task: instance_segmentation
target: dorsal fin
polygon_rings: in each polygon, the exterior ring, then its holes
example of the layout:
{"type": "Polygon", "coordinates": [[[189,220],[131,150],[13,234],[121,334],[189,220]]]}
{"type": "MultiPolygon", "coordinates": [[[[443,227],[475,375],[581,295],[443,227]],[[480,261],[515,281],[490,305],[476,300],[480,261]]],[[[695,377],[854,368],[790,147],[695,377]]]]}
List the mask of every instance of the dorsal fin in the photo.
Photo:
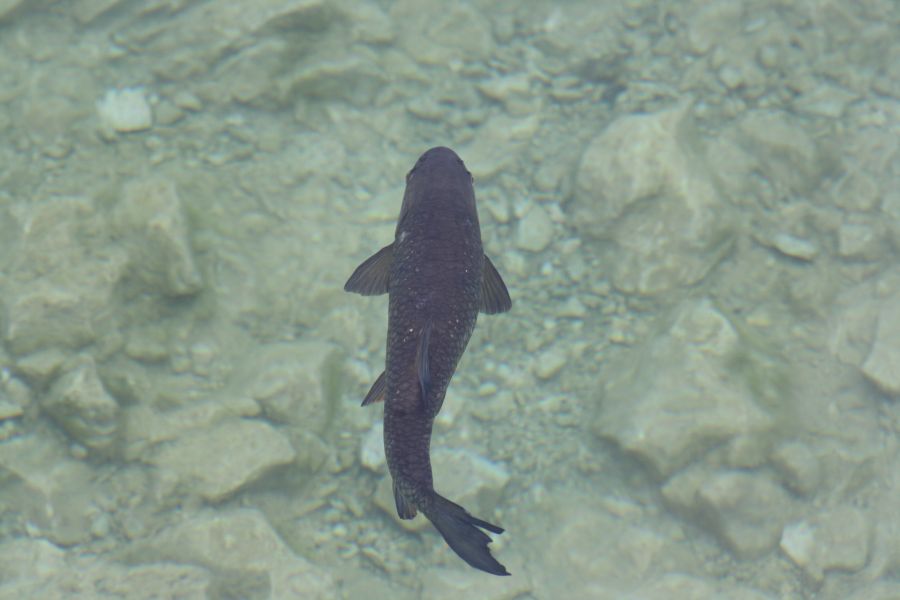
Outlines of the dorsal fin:
{"type": "Polygon", "coordinates": [[[428,354],[430,338],[433,323],[429,320],[423,328],[420,334],[416,356],[416,370],[419,382],[421,395],[421,401],[424,408],[427,401],[430,387],[430,375],[429,354],[428,354]]]}

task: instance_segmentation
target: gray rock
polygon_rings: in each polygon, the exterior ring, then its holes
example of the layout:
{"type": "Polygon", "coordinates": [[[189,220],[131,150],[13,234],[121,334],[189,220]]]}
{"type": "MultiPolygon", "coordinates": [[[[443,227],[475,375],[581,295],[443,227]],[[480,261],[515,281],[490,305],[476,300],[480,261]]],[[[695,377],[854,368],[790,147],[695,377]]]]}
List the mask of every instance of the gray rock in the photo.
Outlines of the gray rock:
{"type": "Polygon", "coordinates": [[[547,212],[540,204],[534,204],[525,214],[519,222],[516,232],[515,244],[517,248],[533,252],[540,252],[547,248],[554,239],[555,230],[554,225],[547,212]]]}
{"type": "Polygon", "coordinates": [[[162,598],[178,598],[186,600],[205,600],[210,597],[210,576],[206,569],[183,565],[163,564],[128,567],[98,559],[80,556],[68,557],[65,552],[46,541],[23,538],[11,540],[0,545],[0,599],[37,598],[48,600],[63,600],[75,597],[109,600],[120,598],[147,600],[162,598]]]}
{"type": "Polygon", "coordinates": [[[740,586],[723,583],[714,583],[700,578],[678,573],[669,573],[654,581],[640,586],[635,590],[625,595],[621,596],[622,600],[717,600],[725,598],[732,600],[774,600],[774,597],[740,586]]]}
{"type": "Polygon", "coordinates": [[[865,222],[846,222],[841,224],[838,230],[838,252],[842,257],[861,260],[874,260],[884,251],[881,236],[872,224],[865,222]]]}
{"type": "Polygon", "coordinates": [[[164,442],[175,440],[183,436],[188,436],[192,430],[209,430],[222,421],[229,418],[254,417],[260,415],[260,408],[256,402],[245,396],[218,395],[211,398],[202,400],[168,411],[156,411],[146,403],[136,403],[124,409],[124,457],[128,460],[138,460],[152,449],[164,442]]]}
{"type": "Polygon", "coordinates": [[[484,61],[494,48],[488,19],[482,12],[471,6],[464,4],[447,5],[435,0],[402,0],[391,4],[389,16],[394,23],[405,23],[397,32],[399,45],[416,61],[432,65],[446,65],[462,61],[484,61]]]}
{"type": "Polygon", "coordinates": [[[712,177],[698,157],[703,154],[690,120],[690,104],[684,103],[671,109],[648,115],[630,115],[618,118],[589,144],[582,157],[578,171],[574,224],[584,236],[615,242],[615,260],[612,264],[612,283],[626,293],[655,294],[698,282],[718,263],[730,247],[733,239],[733,216],[728,204],[723,202],[712,177]]]}
{"type": "Polygon", "coordinates": [[[818,458],[807,445],[800,442],[788,442],[778,447],[771,455],[770,460],[780,476],[782,481],[790,490],[802,495],[812,495],[820,486],[822,479],[822,468],[818,458]]]}
{"type": "Polygon", "coordinates": [[[211,428],[185,431],[177,440],[161,445],[147,460],[165,473],[173,473],[177,479],[176,487],[198,495],[212,502],[221,501],[254,481],[276,467],[289,463],[295,459],[296,453],[285,436],[264,422],[245,419],[228,419],[211,428]]]}
{"type": "Polygon", "coordinates": [[[764,475],[745,472],[726,471],[715,473],[700,486],[696,493],[695,510],[701,523],[709,528],[719,541],[739,558],[746,559],[763,556],[776,547],[781,536],[784,520],[790,506],[789,499],[784,491],[764,475]]]}
{"type": "Polygon", "coordinates": [[[646,463],[657,475],[664,478],[721,444],[738,436],[764,436],[773,426],[772,419],[760,407],[751,385],[756,367],[754,354],[727,319],[705,300],[696,304],[679,306],[671,327],[666,327],[666,333],[654,336],[609,366],[609,372],[593,429],[598,435],[611,440],[646,463]]]}
{"type": "Polygon", "coordinates": [[[854,590],[853,594],[846,599],[848,600],[897,600],[900,596],[900,583],[889,581],[879,581],[874,583],[864,584],[854,590]]]}
{"type": "Polygon", "coordinates": [[[316,433],[321,433],[332,420],[338,399],[342,364],[341,355],[334,346],[323,342],[306,341],[300,342],[268,344],[255,350],[235,376],[245,393],[260,405],[266,417],[274,421],[299,426],[316,433]]]}
{"type": "Polygon", "coordinates": [[[553,573],[554,577],[535,577],[535,598],[560,598],[612,600],[625,597],[627,591],[632,590],[649,580],[661,565],[679,565],[678,553],[674,545],[658,532],[597,508],[587,508],[588,502],[575,503],[567,494],[556,493],[556,497],[548,498],[541,512],[551,518],[556,525],[550,532],[536,525],[534,530],[540,555],[545,564],[546,572],[553,573]]]}
{"type": "Polygon", "coordinates": [[[23,0],[0,0],[0,20],[1,20],[13,14],[13,13],[23,2],[23,0]]]}
{"type": "Polygon", "coordinates": [[[122,3],[122,0],[75,0],[72,4],[72,12],[76,19],[82,24],[86,24],[93,21],[122,3]]]}
{"type": "Polygon", "coordinates": [[[113,311],[113,291],[124,270],[126,259],[124,252],[110,246],[100,246],[105,238],[89,233],[107,228],[103,217],[96,213],[93,202],[85,198],[61,197],[17,206],[14,217],[20,233],[10,252],[9,278],[0,281],[6,313],[4,336],[11,351],[16,354],[27,354],[50,347],[78,349],[113,330],[116,322],[110,318],[113,311]]]}
{"type": "Polygon", "coordinates": [[[0,479],[3,483],[3,503],[8,511],[29,523],[33,532],[58,544],[66,546],[88,542],[93,538],[91,529],[94,520],[100,512],[93,499],[91,486],[94,476],[87,464],[71,459],[58,443],[34,434],[16,436],[0,445],[0,479]]]}
{"type": "Polygon", "coordinates": [[[79,443],[93,450],[102,451],[111,450],[119,438],[120,412],[118,403],[105,390],[98,375],[93,358],[88,355],[80,355],[65,369],[65,373],[53,384],[48,394],[40,400],[41,409],[54,420],[79,443]]]}
{"type": "Polygon", "coordinates": [[[821,154],[816,142],[800,127],[791,120],[787,114],[775,111],[758,110],[746,113],[739,121],[737,135],[738,144],[753,156],[760,170],[771,182],[779,182],[797,193],[806,193],[814,188],[828,168],[828,162],[821,154]]]}
{"type": "Polygon", "coordinates": [[[858,571],[865,566],[868,558],[872,531],[866,515],[857,509],[847,505],[823,511],[810,518],[790,524],[784,528],[780,544],[782,551],[814,581],[821,582],[827,570],[837,570],[853,572],[858,571]]]}
{"type": "Polygon", "coordinates": [[[260,512],[254,509],[239,509],[231,511],[209,511],[191,515],[188,519],[161,532],[151,539],[137,542],[124,553],[126,559],[136,563],[167,561],[206,567],[217,574],[220,584],[244,582],[246,598],[308,598],[312,600],[326,600],[334,597],[336,581],[329,571],[313,565],[290,550],[260,512]]]}
{"type": "Polygon", "coordinates": [[[896,395],[900,393],[900,371],[897,367],[900,362],[900,293],[896,293],[884,300],[879,309],[874,341],[864,362],[861,367],[863,374],[879,387],[887,393],[896,395]]]}
{"type": "Polygon", "coordinates": [[[502,578],[493,577],[487,580],[477,571],[472,569],[467,569],[463,566],[454,568],[450,567],[436,567],[425,570],[421,577],[422,583],[422,600],[445,600],[451,598],[477,598],[493,600],[515,600],[519,598],[528,598],[532,588],[527,578],[516,577],[502,578]]]}
{"type": "Polygon", "coordinates": [[[115,209],[114,222],[128,249],[130,269],[149,291],[175,297],[195,294],[201,290],[202,280],[194,260],[190,244],[188,226],[181,201],[173,182],[164,178],[130,182],[125,187],[123,197],[115,209]]]}
{"type": "Polygon", "coordinates": [[[373,472],[382,472],[386,464],[384,452],[383,425],[382,421],[374,424],[367,434],[362,439],[360,450],[360,461],[363,466],[373,472]]]}

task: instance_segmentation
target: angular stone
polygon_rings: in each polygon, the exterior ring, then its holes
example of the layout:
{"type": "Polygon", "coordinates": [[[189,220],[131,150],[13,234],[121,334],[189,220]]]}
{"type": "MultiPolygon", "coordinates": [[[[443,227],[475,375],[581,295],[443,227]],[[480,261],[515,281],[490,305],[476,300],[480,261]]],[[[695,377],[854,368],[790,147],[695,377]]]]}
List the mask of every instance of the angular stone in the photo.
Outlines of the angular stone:
{"type": "Polygon", "coordinates": [[[669,573],[654,581],[640,586],[629,593],[621,596],[621,600],[718,600],[726,598],[730,600],[774,600],[773,596],[766,595],[751,589],[725,583],[714,584],[707,580],[678,573],[669,573]]]}
{"type": "Polygon", "coordinates": [[[71,598],[91,598],[100,599],[127,598],[137,600],[150,600],[162,598],[177,598],[187,600],[205,600],[210,597],[210,576],[206,569],[185,565],[161,564],[130,567],[98,559],[78,555],[67,557],[65,552],[46,541],[21,538],[0,544],[0,599],[37,598],[44,600],[63,600],[71,598]]]}
{"type": "Polygon", "coordinates": [[[696,157],[703,155],[698,138],[692,127],[689,102],[655,114],[628,115],[617,119],[589,144],[583,155],[578,169],[574,224],[584,236],[613,241],[616,246],[615,260],[612,264],[612,283],[626,293],[655,294],[698,282],[721,260],[733,242],[733,216],[728,204],[724,202],[703,162],[696,157]]]}
{"type": "Polygon", "coordinates": [[[2,281],[4,289],[2,300],[6,313],[4,334],[10,350],[16,354],[27,354],[50,347],[78,349],[100,337],[115,326],[115,321],[110,318],[113,311],[113,291],[124,270],[125,254],[117,248],[96,245],[104,236],[95,234],[106,226],[101,216],[96,213],[93,202],[85,198],[56,197],[44,201],[18,205],[13,216],[20,233],[10,252],[9,278],[2,281]]]}
{"type": "Polygon", "coordinates": [[[884,301],[879,310],[875,338],[868,355],[861,367],[862,373],[885,392],[894,395],[900,394],[900,293],[896,293],[884,301]]]}
{"type": "Polygon", "coordinates": [[[312,432],[321,433],[333,417],[341,378],[341,364],[340,355],[334,346],[321,342],[294,342],[267,344],[255,350],[239,371],[238,380],[244,382],[243,388],[246,394],[260,405],[266,417],[276,422],[300,426],[312,432]]]}
{"type": "Polygon", "coordinates": [[[145,403],[137,403],[124,409],[124,436],[125,442],[124,457],[128,460],[138,460],[149,452],[151,448],[165,442],[189,435],[191,430],[210,430],[218,423],[229,418],[240,417],[254,417],[259,415],[260,409],[256,402],[244,396],[224,396],[218,395],[169,411],[155,411],[145,403]]]}
{"type": "Polygon", "coordinates": [[[143,90],[139,89],[109,89],[97,103],[97,109],[101,130],[106,134],[111,134],[115,132],[133,132],[152,128],[153,120],[151,109],[145,97],[143,90]]]}
{"type": "Polygon", "coordinates": [[[209,429],[189,430],[176,440],[162,445],[149,459],[151,463],[163,470],[174,473],[177,478],[179,486],[212,502],[221,501],[262,476],[273,468],[293,461],[296,454],[287,438],[265,422],[243,419],[228,419],[209,429]]]}
{"type": "Polygon", "coordinates": [[[92,539],[92,521],[97,512],[92,495],[91,483],[94,476],[87,464],[71,459],[61,445],[53,441],[32,434],[17,436],[0,444],[0,481],[4,487],[4,508],[30,524],[34,533],[61,545],[67,546],[86,542],[92,539]]]}
{"type": "Polygon", "coordinates": [[[529,597],[532,587],[527,578],[507,577],[496,577],[486,580],[476,570],[468,569],[463,566],[454,567],[436,567],[425,570],[422,576],[422,600],[444,600],[450,598],[484,598],[494,600],[513,600],[524,597],[529,597]]]}
{"type": "Polygon", "coordinates": [[[804,444],[800,442],[788,442],[777,448],[771,456],[771,461],[786,486],[796,493],[803,495],[811,495],[817,490],[821,483],[822,477],[822,470],[820,462],[815,454],[804,444]]]}
{"type": "Polygon", "coordinates": [[[424,64],[445,65],[461,61],[481,61],[490,55],[493,45],[489,22],[484,13],[466,4],[447,5],[434,0],[402,0],[392,4],[389,17],[396,23],[404,23],[403,27],[398,29],[399,43],[413,59],[424,64]]]}
{"type": "Polygon", "coordinates": [[[161,532],[152,539],[135,543],[126,553],[126,559],[135,562],[173,561],[179,563],[203,566],[219,574],[224,583],[236,583],[249,580],[248,592],[252,598],[308,598],[312,600],[326,600],[334,597],[336,580],[329,571],[313,565],[290,550],[260,512],[254,509],[239,509],[230,511],[208,511],[193,515],[188,519],[161,532]]]}
{"type": "Polygon", "coordinates": [[[202,288],[202,279],[195,263],[190,244],[188,226],[181,201],[173,182],[164,178],[127,183],[121,202],[115,208],[114,221],[128,249],[131,271],[142,281],[149,291],[175,297],[195,294],[202,288]]]}
{"type": "Polygon", "coordinates": [[[555,232],[554,225],[547,212],[541,205],[536,204],[522,217],[517,226],[515,244],[520,249],[535,252],[540,252],[547,248],[553,240],[555,232]]]}
{"type": "Polygon", "coordinates": [[[763,475],[744,472],[725,471],[714,474],[700,486],[697,492],[695,509],[702,523],[730,550],[739,558],[746,559],[763,556],[776,547],[782,532],[784,515],[789,507],[789,499],[783,490],[763,475]]]}
{"type": "Polygon", "coordinates": [[[741,119],[738,126],[740,145],[748,150],[757,161],[759,170],[772,181],[785,185],[796,193],[805,193],[813,189],[818,183],[828,167],[828,163],[821,154],[818,145],[800,126],[792,121],[787,114],[777,111],[757,110],[746,113],[741,119]]]}
{"type": "Polygon", "coordinates": [[[868,558],[872,530],[866,515],[858,509],[847,505],[823,511],[808,519],[791,524],[784,528],[780,545],[785,554],[814,581],[821,581],[828,570],[837,570],[853,572],[858,571],[865,566],[868,558]]]}
{"type": "Polygon", "coordinates": [[[16,9],[22,4],[24,0],[0,0],[0,20],[2,20],[9,16],[13,14],[16,9]]]}
{"type": "Polygon", "coordinates": [[[360,461],[363,466],[373,472],[382,472],[386,464],[384,452],[383,423],[377,422],[362,439],[360,450],[360,461]]]}
{"type": "Polygon", "coordinates": [[[40,401],[42,410],[56,422],[79,443],[93,450],[103,451],[110,450],[119,438],[119,405],[106,391],[98,377],[94,360],[88,355],[80,355],[66,371],[52,386],[49,393],[40,401]]]}
{"type": "Polygon", "coordinates": [[[611,366],[593,429],[597,434],[614,442],[646,463],[658,476],[665,478],[720,444],[742,435],[762,436],[773,426],[772,419],[759,406],[751,384],[758,360],[745,344],[729,321],[706,300],[693,305],[684,305],[677,310],[673,325],[663,335],[652,337],[611,366]]]}

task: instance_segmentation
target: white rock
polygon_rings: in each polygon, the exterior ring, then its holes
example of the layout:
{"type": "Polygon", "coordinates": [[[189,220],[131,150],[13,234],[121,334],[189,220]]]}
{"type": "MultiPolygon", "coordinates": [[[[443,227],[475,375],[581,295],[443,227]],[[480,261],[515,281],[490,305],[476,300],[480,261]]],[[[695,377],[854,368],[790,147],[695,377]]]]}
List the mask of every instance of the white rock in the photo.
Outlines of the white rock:
{"type": "Polygon", "coordinates": [[[128,552],[130,562],[171,562],[201,565],[217,573],[232,573],[235,579],[261,579],[271,598],[307,598],[311,600],[323,600],[334,597],[335,579],[328,570],[320,566],[315,566],[291,550],[260,512],[254,509],[239,509],[230,511],[212,511],[191,514],[186,520],[162,531],[152,539],[136,543],[128,552]]]}
{"type": "Polygon", "coordinates": [[[220,501],[262,476],[273,468],[293,461],[296,454],[287,438],[268,424],[260,421],[243,419],[228,419],[210,429],[187,431],[175,441],[162,445],[148,460],[162,470],[175,475],[180,488],[193,492],[212,502],[220,501]]]}
{"type": "Polygon", "coordinates": [[[780,545],[785,554],[814,581],[821,581],[826,570],[858,571],[865,566],[869,553],[871,529],[864,513],[853,507],[844,506],[826,510],[809,519],[793,523],[784,528],[780,545]]]}
{"type": "Polygon", "coordinates": [[[384,452],[383,423],[378,421],[363,438],[360,449],[360,461],[363,466],[373,472],[382,472],[386,462],[384,452]]]}
{"type": "Polygon", "coordinates": [[[811,495],[819,486],[822,479],[822,471],[820,463],[817,457],[804,443],[794,441],[783,444],[774,451],[770,460],[786,486],[793,491],[802,495],[811,495]]]}
{"type": "Polygon", "coordinates": [[[533,252],[540,252],[547,248],[554,239],[554,225],[547,212],[540,204],[535,204],[521,219],[517,227],[515,242],[517,248],[533,252]]]}
{"type": "Polygon", "coordinates": [[[739,558],[754,558],[764,555],[776,547],[781,536],[784,516],[789,508],[789,499],[784,491],[764,475],[740,471],[728,471],[714,474],[699,487],[696,497],[696,506],[702,524],[710,529],[715,536],[739,558]]]}
{"type": "Polygon", "coordinates": [[[616,253],[611,267],[613,284],[626,293],[654,294],[698,282],[721,259],[732,243],[733,216],[728,203],[723,202],[713,178],[699,157],[704,153],[690,119],[690,104],[686,102],[658,113],[630,115],[618,118],[589,144],[582,157],[576,179],[575,226],[584,236],[614,241],[616,253]]]}
{"type": "Polygon", "coordinates": [[[560,372],[567,362],[567,355],[564,349],[555,346],[538,354],[533,367],[535,375],[539,378],[546,380],[551,378],[560,372]]]}
{"type": "MultiPolygon", "coordinates": [[[[7,509],[15,513],[28,522],[31,534],[45,538],[55,543],[66,546],[88,542],[92,539],[91,520],[97,508],[90,483],[96,475],[85,462],[72,459],[63,445],[54,438],[32,434],[16,436],[0,445],[0,472],[4,478],[5,502],[7,509]]],[[[3,569],[4,560],[0,560],[0,581],[4,580],[3,569]]]]}
{"type": "Polygon", "coordinates": [[[54,383],[49,393],[41,401],[41,408],[79,443],[95,450],[109,450],[118,439],[119,429],[119,407],[116,401],[107,393],[98,376],[93,359],[88,355],[81,355],[73,366],[54,383]]]}
{"type": "Polygon", "coordinates": [[[875,339],[867,357],[862,365],[862,372],[876,385],[889,394],[900,394],[900,292],[885,300],[879,311],[875,339]]]}
{"type": "Polygon", "coordinates": [[[143,90],[139,88],[109,89],[97,104],[97,109],[102,127],[108,130],[123,132],[131,132],[149,129],[153,123],[151,108],[146,99],[143,90]]]}
{"type": "Polygon", "coordinates": [[[133,273],[141,280],[151,293],[162,292],[171,297],[182,297],[200,292],[202,279],[194,259],[190,241],[189,228],[182,201],[173,181],[160,178],[130,181],[124,187],[122,199],[115,208],[114,219],[117,230],[129,252],[130,266],[133,273]]]}
{"type": "Polygon", "coordinates": [[[756,436],[765,434],[773,425],[772,420],[758,405],[750,384],[754,377],[755,360],[750,352],[738,371],[732,358],[744,348],[742,340],[730,322],[706,300],[680,307],[667,334],[651,337],[647,342],[634,348],[615,363],[610,363],[594,429],[597,434],[614,442],[646,463],[659,476],[666,477],[713,448],[738,436],[756,436]]]}

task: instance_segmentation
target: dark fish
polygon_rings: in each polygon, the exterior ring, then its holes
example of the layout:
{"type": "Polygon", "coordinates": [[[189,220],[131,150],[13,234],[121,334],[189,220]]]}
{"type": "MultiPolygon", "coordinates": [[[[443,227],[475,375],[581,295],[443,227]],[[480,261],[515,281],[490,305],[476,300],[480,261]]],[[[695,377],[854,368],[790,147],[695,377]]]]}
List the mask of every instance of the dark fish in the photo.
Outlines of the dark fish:
{"type": "Polygon", "coordinates": [[[497,575],[509,574],[487,549],[491,539],[483,530],[500,535],[504,529],[475,517],[434,490],[429,451],[433,422],[441,407],[449,384],[475,326],[479,311],[490,314],[508,311],[512,305],[507,289],[495,267],[483,252],[472,177],[461,159],[450,148],[436,147],[424,152],[406,178],[406,188],[393,242],[362,263],[345,284],[345,290],[366,295],[389,294],[389,317],[385,371],[379,376],[363,401],[363,406],[384,400],[384,449],[392,478],[396,508],[401,519],[412,519],[420,510],[433,524],[453,550],[472,567],[497,575]]]}

